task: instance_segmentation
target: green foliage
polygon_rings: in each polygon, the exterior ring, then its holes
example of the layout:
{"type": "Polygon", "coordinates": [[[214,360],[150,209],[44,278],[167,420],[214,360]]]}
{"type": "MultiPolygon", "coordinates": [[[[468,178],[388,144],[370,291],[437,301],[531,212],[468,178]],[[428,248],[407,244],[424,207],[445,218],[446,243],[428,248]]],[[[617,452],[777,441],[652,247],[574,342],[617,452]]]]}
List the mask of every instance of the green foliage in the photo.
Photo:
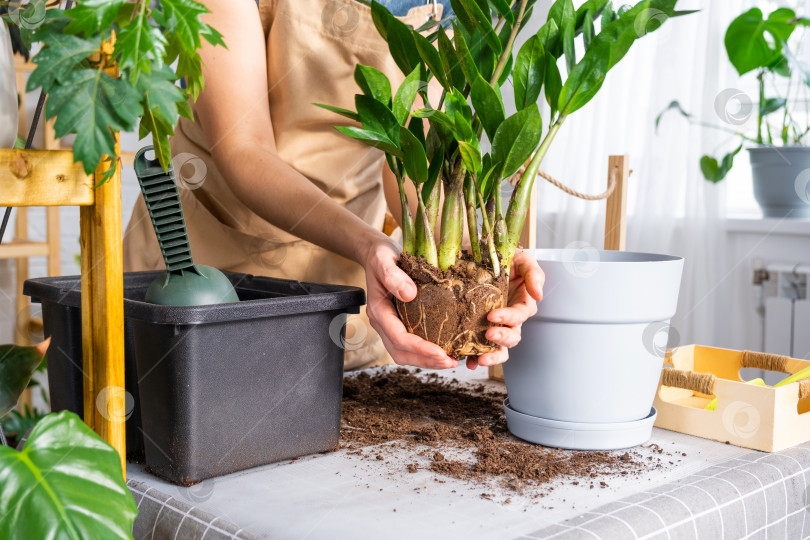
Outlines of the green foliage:
{"type": "Polygon", "coordinates": [[[756,133],[752,134],[737,130],[735,125],[724,125],[703,122],[684,110],[679,101],[674,101],[656,117],[655,124],[657,130],[661,119],[667,111],[674,110],[691,123],[724,131],[733,134],[737,146],[720,159],[707,155],[700,158],[699,167],[706,180],[715,183],[724,179],[732,167],[734,158],[739,152],[745,142],[760,144],[804,144],[810,134],[810,122],[800,123],[801,116],[793,113],[794,104],[800,105],[805,100],[804,93],[810,85],[810,68],[806,62],[799,59],[791,49],[801,50],[801,39],[795,39],[797,26],[810,26],[810,19],[800,17],[791,9],[782,7],[774,10],[766,18],[760,8],[752,8],[736,17],[727,28],[724,39],[728,59],[740,75],[756,72],[759,88],[759,96],[755,99],[739,95],[733,96],[735,101],[744,100],[756,101],[756,133]],[[789,78],[786,95],[768,96],[765,90],[786,88],[779,78],[789,78]],[[778,124],[772,127],[770,116],[776,117],[778,124]],[[778,139],[774,141],[773,132],[778,133],[778,139]],[[789,95],[793,88],[796,94],[789,95]]]}
{"type": "Polygon", "coordinates": [[[44,352],[36,347],[32,347],[12,345],[0,345],[0,417],[5,416],[17,403],[21,394],[29,384],[32,376],[44,357],[44,352]]]}
{"type": "Polygon", "coordinates": [[[132,538],[131,531],[137,512],[136,504],[124,481],[120,458],[117,451],[95,434],[74,413],[63,412],[48,415],[38,422],[29,436],[21,452],[8,447],[0,446],[0,538],[63,538],[79,540],[89,538],[132,538]]]}
{"type": "MultiPolygon", "coordinates": [[[[387,41],[391,55],[406,78],[391,98],[390,84],[381,72],[359,65],[356,78],[361,94],[356,98],[356,112],[319,105],[363,125],[336,126],[341,133],[387,153],[386,159],[399,184],[405,222],[410,218],[403,179],[407,177],[421,189],[424,205],[441,185],[445,197],[437,261],[442,269],[453,263],[459,247],[462,215],[466,213],[474,255],[478,260],[487,255],[495,273],[499,267],[508,268],[527,209],[528,195],[539,163],[566,117],[586,105],[599,90],[608,71],[622,58],[635,40],[661,25],[644,25],[644,32],[636,32],[639,19],[654,11],[668,18],[683,14],[673,10],[677,0],[647,0],[617,12],[608,0],[588,0],[576,10],[572,0],[557,0],[551,5],[547,22],[516,52],[511,47],[532,10],[534,0],[450,0],[456,14],[452,40],[442,27],[425,36],[401,23],[376,2],[371,3],[372,19],[381,36],[387,41]],[[499,185],[532,160],[519,182],[507,213],[497,208],[499,233],[494,234],[484,219],[484,231],[472,220],[484,205],[500,205],[499,185]],[[517,112],[506,118],[501,88],[511,76],[517,112]],[[545,134],[538,103],[542,95],[550,107],[550,124],[545,134]],[[442,96],[436,101],[424,86],[433,78],[442,96]],[[581,37],[585,52],[578,60],[574,41],[581,37]],[[481,153],[484,136],[491,142],[490,153],[481,153]],[[565,79],[557,62],[565,56],[565,79]],[[424,104],[414,110],[413,102],[418,95],[424,104]],[[479,250],[478,240],[488,244],[479,250]]],[[[403,223],[404,247],[418,254],[433,254],[432,235],[425,232],[422,206],[414,223],[403,223]]],[[[425,24],[424,32],[435,27],[425,24]]]]}
{"type": "MultiPolygon", "coordinates": [[[[193,0],[128,1],[122,0],[81,0],[65,13],[57,7],[47,8],[39,25],[21,25],[19,30],[23,43],[41,42],[42,47],[32,61],[37,65],[26,84],[29,91],[40,88],[49,94],[45,113],[47,118],[56,118],[54,129],[57,137],[75,134],[74,157],[83,164],[85,172],[92,173],[105,157],[115,154],[114,131],[131,130],[140,122],[140,137],[151,134],[160,163],[166,170],[170,162],[169,138],[173,133],[180,116],[191,117],[188,100],[196,99],[203,86],[201,63],[198,51],[204,40],[213,45],[224,45],[221,34],[201,20],[208,8],[193,0]],[[109,56],[96,54],[115,33],[113,50],[105,49],[109,56]],[[181,89],[176,82],[184,77],[188,89],[181,89]],[[117,66],[119,75],[106,71],[113,65],[117,66]]],[[[106,175],[111,176],[118,164],[111,163],[106,175]]]]}

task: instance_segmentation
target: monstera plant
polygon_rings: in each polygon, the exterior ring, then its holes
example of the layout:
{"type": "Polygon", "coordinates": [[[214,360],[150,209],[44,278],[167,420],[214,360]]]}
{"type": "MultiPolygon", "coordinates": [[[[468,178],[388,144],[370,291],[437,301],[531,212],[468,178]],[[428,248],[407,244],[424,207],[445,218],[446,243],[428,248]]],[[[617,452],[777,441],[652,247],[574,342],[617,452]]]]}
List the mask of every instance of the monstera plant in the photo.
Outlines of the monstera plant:
{"type": "MultiPolygon", "coordinates": [[[[74,159],[81,162],[89,175],[104,158],[115,154],[115,131],[131,131],[138,125],[141,137],[151,134],[156,154],[165,170],[171,159],[169,140],[181,116],[192,118],[188,99],[196,99],[203,86],[200,56],[197,52],[204,40],[216,45],[224,45],[220,33],[200,20],[208,8],[193,0],[83,0],[66,10],[60,9],[58,2],[33,1],[8,2],[5,20],[15,26],[21,48],[28,51],[35,42],[42,46],[32,60],[37,65],[27,83],[27,91],[40,89],[49,95],[44,112],[47,118],[56,118],[54,128],[56,137],[75,134],[74,159]]],[[[112,176],[117,164],[111,163],[105,177],[112,176]]]]}
{"type": "MultiPolygon", "coordinates": [[[[20,451],[0,444],[0,538],[64,538],[75,540],[94,538],[132,538],[131,530],[137,513],[135,501],[124,482],[120,458],[116,450],[94,433],[72,412],[48,414],[35,425],[20,451]]],[[[13,408],[42,359],[50,340],[35,347],[8,345],[0,346],[0,418],[13,408]]]]}
{"type": "Polygon", "coordinates": [[[616,65],[637,39],[659,28],[667,19],[687,12],[675,11],[676,0],[649,0],[617,7],[607,0],[588,0],[575,10],[572,0],[557,0],[552,4],[546,22],[514,52],[515,40],[534,10],[534,0],[450,0],[458,20],[448,29],[441,25],[411,29],[374,1],[371,7],[374,23],[406,79],[394,90],[384,74],[370,66],[358,65],[354,77],[361,91],[355,98],[355,111],[328,105],[319,105],[356,123],[337,127],[342,134],[385,152],[386,161],[398,184],[402,209],[403,252],[399,263],[418,286],[417,298],[410,303],[397,302],[398,313],[408,330],[443,347],[450,356],[479,355],[496,349],[484,336],[490,325],[486,315],[493,309],[505,305],[510,268],[524,224],[535,177],[541,163],[566,119],[587,104],[598,93],[608,71],[616,65]],[[517,111],[507,117],[502,95],[510,79],[517,111]],[[412,182],[418,195],[415,215],[411,212],[406,195],[406,182],[412,182]],[[502,199],[502,184],[512,178],[515,187],[506,208],[502,199]],[[465,215],[470,244],[469,252],[462,251],[465,215]],[[539,102],[546,101],[548,123],[544,130],[539,102]],[[430,96],[431,85],[441,87],[437,96],[430,96]],[[581,35],[581,46],[574,44],[581,35]]]}

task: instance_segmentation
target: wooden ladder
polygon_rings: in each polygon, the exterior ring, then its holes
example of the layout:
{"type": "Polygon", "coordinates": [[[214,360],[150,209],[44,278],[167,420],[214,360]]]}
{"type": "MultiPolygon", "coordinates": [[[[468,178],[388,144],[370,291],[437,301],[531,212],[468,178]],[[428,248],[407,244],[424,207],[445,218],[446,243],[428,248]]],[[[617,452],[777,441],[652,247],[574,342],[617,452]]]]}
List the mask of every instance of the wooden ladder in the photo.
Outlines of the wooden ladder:
{"type": "MultiPolygon", "coordinates": [[[[74,163],[72,151],[63,149],[29,150],[0,149],[0,206],[26,207],[41,206],[54,209],[60,206],[80,206],[81,288],[82,337],[84,386],[84,422],[119,452],[123,471],[125,476],[125,438],[124,423],[125,413],[124,392],[117,390],[124,387],[124,350],[121,185],[121,162],[112,177],[101,185],[101,181],[110,161],[105,161],[90,175],[85,173],[81,163],[74,163]],[[101,391],[110,399],[99,407],[96,402],[101,391]]],[[[105,42],[100,53],[110,55],[113,44],[105,42]]],[[[116,153],[113,159],[120,160],[119,136],[116,132],[116,153]]],[[[117,71],[112,66],[108,72],[115,77],[117,71]]]]}
{"type": "MultiPolygon", "coordinates": [[[[627,183],[630,173],[628,155],[609,155],[607,186],[615,179],[616,185],[612,193],[607,199],[604,244],[604,250],[626,250],[626,217],[627,195],[627,183]]],[[[535,186],[525,224],[519,242],[520,246],[526,249],[535,249],[537,244],[536,229],[536,186],[535,186]]],[[[502,365],[488,367],[489,378],[500,381],[504,380],[502,365]]]]}

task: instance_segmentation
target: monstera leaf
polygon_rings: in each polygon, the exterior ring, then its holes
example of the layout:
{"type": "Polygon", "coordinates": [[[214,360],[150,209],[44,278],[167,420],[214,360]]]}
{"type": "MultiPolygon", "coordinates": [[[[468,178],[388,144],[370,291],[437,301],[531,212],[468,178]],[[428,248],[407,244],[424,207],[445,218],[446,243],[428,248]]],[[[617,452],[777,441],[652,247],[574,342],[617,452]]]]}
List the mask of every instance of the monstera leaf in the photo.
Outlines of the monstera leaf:
{"type": "Polygon", "coordinates": [[[137,514],[136,504],[123,479],[120,457],[114,449],[86,426],[75,414],[65,411],[48,415],[38,423],[29,436],[22,451],[17,451],[9,447],[0,447],[0,538],[15,539],[54,538],[75,540],[86,539],[132,539],[131,529],[137,514]]]}
{"type": "Polygon", "coordinates": [[[50,338],[35,347],[8,345],[0,345],[0,417],[5,416],[16,404],[21,394],[28,384],[35,370],[42,360],[50,342],[50,338]]]}

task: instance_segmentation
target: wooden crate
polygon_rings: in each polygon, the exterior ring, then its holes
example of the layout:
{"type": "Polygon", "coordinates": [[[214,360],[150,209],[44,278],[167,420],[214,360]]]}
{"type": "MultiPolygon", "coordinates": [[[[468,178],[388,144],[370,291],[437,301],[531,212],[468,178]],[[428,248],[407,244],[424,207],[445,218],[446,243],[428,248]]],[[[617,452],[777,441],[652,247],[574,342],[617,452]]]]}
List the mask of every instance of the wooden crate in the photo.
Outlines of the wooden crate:
{"type": "MultiPolygon", "coordinates": [[[[744,355],[741,351],[692,345],[675,348],[668,352],[666,362],[687,376],[698,374],[707,384],[711,394],[660,384],[653,404],[659,413],[654,426],[766,452],[775,452],[810,440],[810,382],[794,383],[779,387],[766,387],[743,383],[739,374],[744,355]],[[718,398],[716,410],[706,410],[705,407],[714,397],[718,398]]],[[[794,373],[810,366],[810,361],[784,357],[785,373],[794,373]]]]}

